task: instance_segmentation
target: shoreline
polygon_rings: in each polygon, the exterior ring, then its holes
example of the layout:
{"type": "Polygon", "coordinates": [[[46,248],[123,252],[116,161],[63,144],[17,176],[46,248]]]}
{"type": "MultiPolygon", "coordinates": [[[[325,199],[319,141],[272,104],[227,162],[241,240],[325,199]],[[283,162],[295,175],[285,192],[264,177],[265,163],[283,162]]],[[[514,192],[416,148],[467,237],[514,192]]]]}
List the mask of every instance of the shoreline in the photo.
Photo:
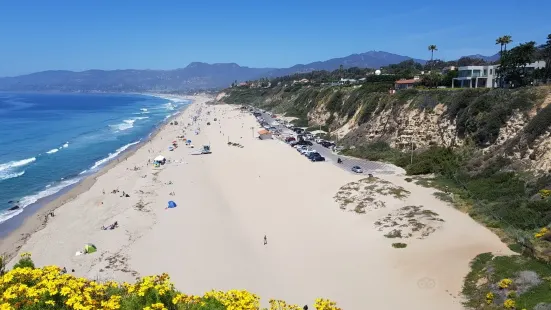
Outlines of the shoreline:
{"type": "Polygon", "coordinates": [[[129,148],[108,162],[96,172],[85,177],[76,183],[50,196],[45,197],[30,205],[24,208],[22,212],[15,217],[7,220],[3,223],[7,228],[0,230],[0,256],[4,256],[5,260],[9,262],[33,234],[47,226],[49,218],[49,214],[65,204],[71,202],[79,196],[87,191],[96,183],[97,179],[119,164],[121,160],[125,160],[131,156],[153,139],[174,119],[180,115],[188,108],[194,104],[196,97],[192,96],[171,95],[144,93],[138,95],[143,95],[165,99],[171,97],[188,100],[192,102],[183,106],[171,116],[162,121],[144,140],[129,148]]]}
{"type": "MultiPolygon", "coordinates": [[[[311,163],[293,149],[275,140],[259,140],[253,131],[259,127],[254,117],[233,106],[208,104],[206,97],[198,97],[197,101],[177,117],[178,126],[166,126],[144,147],[138,148],[133,155],[106,170],[89,189],[58,208],[43,228],[29,237],[17,253],[30,252],[37,267],[55,265],[69,270],[72,275],[99,281],[133,282],[137,277],[168,273],[178,291],[196,295],[215,290],[245,289],[263,297],[262,306],[267,306],[267,298],[274,298],[304,305],[321,296],[335,301],[344,309],[362,309],[369,307],[404,309],[439,309],[462,310],[458,294],[473,257],[484,252],[509,253],[509,249],[488,229],[433,195],[434,190],[408,182],[401,175],[379,174],[373,179],[351,173],[331,161],[311,163]],[[167,151],[168,143],[179,138],[194,140],[192,146],[182,144],[171,152],[167,151]],[[87,255],[76,255],[87,242],[97,246],[97,252],[87,255]],[[166,155],[167,163],[156,168],[148,160],[158,155],[166,155]],[[203,156],[197,154],[201,145],[211,145],[212,154],[203,156]],[[401,240],[408,243],[406,248],[396,249],[392,243],[401,240]],[[168,209],[171,200],[179,205],[168,209]],[[117,223],[114,229],[101,229],[117,223]],[[365,300],[366,290],[373,297],[365,300]],[[415,222],[403,224],[404,218],[415,222]]],[[[12,266],[18,259],[10,259],[7,268],[12,266]]]]}

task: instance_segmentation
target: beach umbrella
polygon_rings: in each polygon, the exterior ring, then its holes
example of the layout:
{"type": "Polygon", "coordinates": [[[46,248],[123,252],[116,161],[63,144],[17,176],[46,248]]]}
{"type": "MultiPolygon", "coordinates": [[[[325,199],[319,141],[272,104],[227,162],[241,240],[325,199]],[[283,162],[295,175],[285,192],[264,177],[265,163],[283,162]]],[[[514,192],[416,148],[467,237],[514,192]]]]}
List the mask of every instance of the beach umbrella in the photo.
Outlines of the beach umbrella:
{"type": "Polygon", "coordinates": [[[168,204],[168,208],[174,208],[178,205],[173,201],[169,201],[168,204]]]}
{"type": "Polygon", "coordinates": [[[165,157],[161,155],[158,156],[153,160],[157,161],[161,161],[165,160],[165,157]]]}
{"type": "Polygon", "coordinates": [[[96,246],[92,244],[88,243],[84,245],[84,253],[87,253],[88,254],[96,252],[97,250],[96,246]]]}

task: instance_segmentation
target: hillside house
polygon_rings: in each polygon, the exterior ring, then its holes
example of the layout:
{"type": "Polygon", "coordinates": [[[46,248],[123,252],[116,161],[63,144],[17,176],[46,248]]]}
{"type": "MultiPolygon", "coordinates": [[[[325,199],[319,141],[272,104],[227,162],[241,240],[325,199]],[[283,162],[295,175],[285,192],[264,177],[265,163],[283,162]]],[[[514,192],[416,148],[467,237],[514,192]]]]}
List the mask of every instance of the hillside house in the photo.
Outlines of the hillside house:
{"type": "MultiPolygon", "coordinates": [[[[458,77],[452,80],[452,88],[456,87],[465,88],[491,88],[499,86],[498,85],[497,71],[500,65],[488,65],[484,66],[466,66],[458,67],[458,77]]],[[[527,65],[526,66],[527,73],[536,69],[545,68],[545,61],[538,61],[527,65]]]]}
{"type": "Polygon", "coordinates": [[[358,81],[354,79],[347,79],[341,78],[339,82],[340,85],[350,85],[358,83],[358,81]]]}
{"type": "Polygon", "coordinates": [[[418,76],[416,76],[412,79],[402,79],[395,81],[395,90],[400,90],[413,88],[416,82],[417,84],[420,80],[418,76]]]}

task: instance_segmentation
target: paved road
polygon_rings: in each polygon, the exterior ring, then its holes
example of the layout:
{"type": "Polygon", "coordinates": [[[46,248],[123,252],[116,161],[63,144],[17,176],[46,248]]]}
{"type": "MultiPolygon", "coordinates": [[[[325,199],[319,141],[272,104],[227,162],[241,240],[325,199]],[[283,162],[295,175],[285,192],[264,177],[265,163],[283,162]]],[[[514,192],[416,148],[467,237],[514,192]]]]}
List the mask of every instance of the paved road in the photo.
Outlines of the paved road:
{"type": "MultiPolygon", "coordinates": [[[[397,169],[387,164],[344,156],[333,153],[330,149],[323,147],[323,146],[312,141],[313,145],[312,148],[325,157],[326,161],[334,164],[343,169],[352,173],[351,168],[354,166],[360,166],[366,175],[369,173],[375,174],[395,174],[397,169]],[[336,163],[339,156],[343,162],[340,164],[336,163]]],[[[282,125],[272,125],[280,130],[285,135],[295,135],[293,131],[282,125]]],[[[262,113],[262,118],[271,126],[276,120],[266,113],[262,113]]],[[[297,156],[304,156],[302,155],[297,152],[297,156]]],[[[309,160],[306,157],[305,160],[309,160]]]]}

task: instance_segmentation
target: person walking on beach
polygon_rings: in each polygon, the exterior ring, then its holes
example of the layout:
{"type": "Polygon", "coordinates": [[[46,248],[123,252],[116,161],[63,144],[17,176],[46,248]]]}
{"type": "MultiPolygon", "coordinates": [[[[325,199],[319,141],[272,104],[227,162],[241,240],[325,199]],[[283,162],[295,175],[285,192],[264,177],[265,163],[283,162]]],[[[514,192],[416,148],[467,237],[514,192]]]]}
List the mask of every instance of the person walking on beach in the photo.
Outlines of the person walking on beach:
{"type": "Polygon", "coordinates": [[[264,245],[267,245],[267,238],[265,234],[264,237],[264,245]]]}

